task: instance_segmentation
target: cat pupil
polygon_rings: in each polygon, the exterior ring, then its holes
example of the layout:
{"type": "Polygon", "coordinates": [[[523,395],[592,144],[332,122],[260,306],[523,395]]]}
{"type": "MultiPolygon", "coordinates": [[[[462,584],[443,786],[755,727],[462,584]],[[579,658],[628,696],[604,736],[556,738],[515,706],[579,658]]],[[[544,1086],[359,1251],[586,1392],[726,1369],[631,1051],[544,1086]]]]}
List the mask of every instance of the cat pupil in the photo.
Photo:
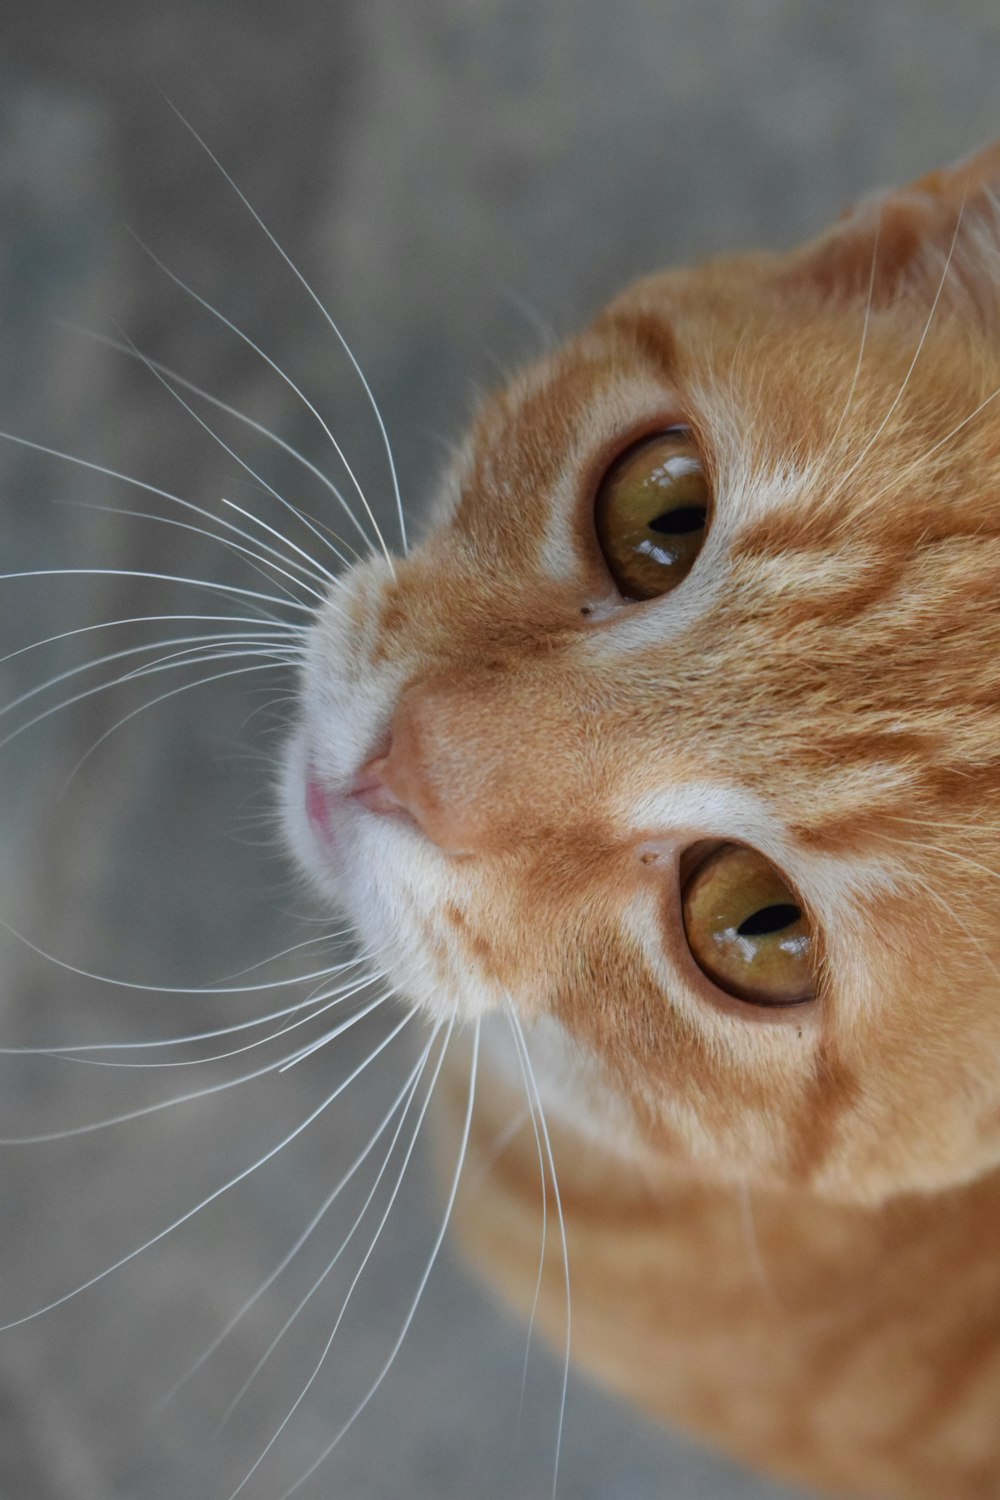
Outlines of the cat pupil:
{"type": "Polygon", "coordinates": [[[697,506],[682,506],[660,515],[648,523],[649,529],[659,533],[672,534],[684,534],[704,529],[706,517],[706,508],[697,506]]]}
{"type": "Polygon", "coordinates": [[[793,903],[775,903],[762,908],[753,913],[742,922],[737,929],[738,936],[753,936],[770,934],[781,930],[797,921],[801,916],[801,909],[793,903]]]}

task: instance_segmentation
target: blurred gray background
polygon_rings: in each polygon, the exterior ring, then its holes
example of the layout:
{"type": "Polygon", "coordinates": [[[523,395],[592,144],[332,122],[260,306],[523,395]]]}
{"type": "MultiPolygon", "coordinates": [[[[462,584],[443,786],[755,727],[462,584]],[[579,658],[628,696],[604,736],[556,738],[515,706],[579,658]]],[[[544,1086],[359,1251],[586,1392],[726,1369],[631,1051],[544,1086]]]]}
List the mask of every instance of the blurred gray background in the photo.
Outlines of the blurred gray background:
{"type": "MultiPolygon", "coordinates": [[[[335,470],[329,444],[289,387],[150,262],[130,232],[263,346],[325,412],[383,517],[391,497],[373,423],[342,352],[301,288],[167,104],[166,95],[198,126],[344,327],[379,397],[415,515],[479,388],[579,323],[630,277],[664,264],[746,245],[782,246],[814,232],[866,188],[912,177],[999,132],[1000,12],[990,0],[823,5],[787,0],[531,4],[526,0],[319,0],[112,5],[6,5],[0,34],[0,428],[124,471],[217,511],[225,495],[278,525],[278,507],[142,367],[65,327],[60,319],[128,339],[335,470]]],[[[394,1049],[281,1154],[170,1236],[77,1298],[0,1337],[0,1494],[7,1500],[228,1497],[313,1369],[352,1273],[330,1277],[221,1434],[217,1424],[254,1365],[328,1260],[364,1198],[352,1198],[169,1404],[161,1400],[275,1266],[377,1124],[406,1071],[404,1049],[394,1049]]],[[[323,931],[275,848],[265,812],[286,676],[274,670],[202,686],[136,715],[69,777],[82,754],[117,721],[157,694],[226,666],[165,672],[52,714],[0,749],[0,916],[36,944],[76,967],[163,985],[205,985],[323,931]]],[[[13,1320],[97,1275],[257,1159],[313,1111],[380,1035],[379,1018],[301,1066],[92,1134],[4,1149],[0,1158],[0,1317],[13,1320]]],[[[347,1438],[300,1494],[366,1500],[527,1500],[548,1495],[559,1385],[558,1363],[536,1345],[518,1425],[524,1335],[445,1251],[395,1369],[347,1438]]],[[[0,569],[136,568],[264,587],[232,553],[191,531],[121,515],[124,508],[184,517],[168,503],[8,443],[0,445],[0,569]]],[[[421,1154],[320,1377],[243,1494],[276,1498],[312,1463],[378,1372],[394,1340],[433,1238],[438,1203],[421,1154]]],[[[233,1024],[303,996],[303,986],[222,1000],[119,989],[72,975],[0,932],[0,1042],[7,1048],[148,1039],[233,1024]]],[[[764,1500],[778,1491],[649,1426],[577,1379],[570,1388],[560,1493],[569,1500],[764,1500]]],[[[0,1135],[63,1131],[236,1078],[290,1052],[294,1038],[217,1063],[123,1071],[22,1054],[0,1058],[0,1135]]],[[[127,578],[67,577],[0,582],[0,654],[109,617],[217,609],[209,594],[127,578]]],[[[156,630],[118,626],[4,660],[0,703],[104,652],[156,641],[156,630]]],[[[339,530],[328,495],[255,433],[229,424],[223,433],[265,480],[339,530]]],[[[321,967],[333,950],[318,944],[258,971],[265,978],[321,967]]],[[[54,688],[0,718],[0,738],[60,699],[54,688]]],[[[62,697],[102,681],[101,671],[65,680],[62,697]]]]}

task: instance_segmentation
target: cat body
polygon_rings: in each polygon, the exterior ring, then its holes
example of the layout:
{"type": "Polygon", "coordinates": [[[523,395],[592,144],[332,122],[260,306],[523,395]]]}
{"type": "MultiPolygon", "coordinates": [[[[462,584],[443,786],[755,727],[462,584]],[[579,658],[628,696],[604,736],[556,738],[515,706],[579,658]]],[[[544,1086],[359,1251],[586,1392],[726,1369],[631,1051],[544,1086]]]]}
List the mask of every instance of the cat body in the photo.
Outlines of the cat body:
{"type": "MultiPolygon", "coordinates": [[[[1000,1180],[995,1173],[972,1185],[931,1197],[913,1196],[876,1208],[840,1205],[806,1192],[767,1193],[715,1187],[623,1166],[621,1159],[556,1130],[555,1148],[572,1277],[572,1346],[575,1360],[633,1404],[760,1470],[818,1493],[906,1500],[986,1500],[999,1494],[1000,1436],[996,1412],[1000,1382],[1000,1268],[991,1232],[1000,1214],[1000,1180]]],[[[528,1317],[533,1304],[539,1252],[539,1170],[530,1130],[495,1159],[494,1145],[519,1101],[497,1081],[492,1099],[480,1093],[467,1194],[459,1204],[462,1243],[493,1284],[528,1317]]],[[[552,1244],[537,1314],[557,1350],[563,1345],[566,1313],[561,1268],[552,1244]]],[[[449,1097],[452,1143],[460,1123],[463,1079],[456,1079],[449,1097]]]]}
{"type": "MultiPolygon", "coordinates": [[[[401,993],[432,1021],[475,1029],[474,1064],[450,1064],[449,1107],[488,1172],[458,1211],[475,1258],[521,1307],[533,1303],[545,1153],[534,1104],[545,1103],[568,1233],[575,1355],[623,1394],[764,1469],[833,1493],[902,1500],[1000,1497],[1000,987],[994,952],[1000,924],[1000,402],[999,220],[992,195],[1000,150],[864,206],[801,251],[736,258],[648,279],[613,302],[590,329],[486,402],[413,553],[364,563],[334,585],[313,629],[284,783],[290,840],[323,895],[347,910],[401,993]],[[526,1085],[530,1122],[502,1141],[524,1100],[519,1044],[505,1057],[488,1039],[503,1016],[534,1039],[540,1098],[526,1085]],[[641,541],[626,511],[654,484],[683,486],[641,541]],[[718,914],[750,881],[773,892],[727,928],[718,914]]],[[[546,1273],[540,1307],[554,1339],[563,1337],[562,1282],[546,1273]]]]}

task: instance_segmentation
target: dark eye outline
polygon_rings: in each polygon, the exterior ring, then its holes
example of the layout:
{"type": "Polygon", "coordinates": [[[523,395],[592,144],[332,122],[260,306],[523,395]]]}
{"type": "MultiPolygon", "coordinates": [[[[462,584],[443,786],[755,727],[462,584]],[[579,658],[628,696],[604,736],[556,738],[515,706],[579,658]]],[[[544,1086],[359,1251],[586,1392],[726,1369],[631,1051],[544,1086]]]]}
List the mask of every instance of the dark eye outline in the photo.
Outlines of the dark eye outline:
{"type": "Polygon", "coordinates": [[[700,981],[724,1001],[726,1009],[743,1011],[747,1008],[766,1017],[812,1010],[823,993],[823,952],[819,926],[814,914],[796,887],[782,870],[753,846],[738,840],[715,839],[699,841],[681,851],[676,870],[676,915],[679,936],[689,963],[697,973],[700,981]],[[787,904],[796,907],[800,916],[805,917],[812,942],[811,966],[814,980],[812,993],[796,999],[774,1001],[742,994],[728,988],[703,967],[691,945],[684,909],[686,891],[699,872],[723,848],[745,849],[770,865],[792,898],[787,904]]]}
{"type": "MultiPolygon", "coordinates": [[[[610,583],[620,603],[632,609],[638,606],[655,604],[676,592],[696,569],[701,552],[675,586],[655,595],[644,597],[625,593],[616,580],[599,535],[597,520],[597,507],[601,488],[617,466],[623,463],[630,455],[659,438],[682,434],[689,438],[700,460],[708,492],[708,502],[703,530],[706,539],[711,529],[715,505],[715,488],[713,470],[708,451],[695,424],[688,420],[673,415],[665,420],[651,420],[635,431],[628,438],[604,449],[599,462],[594,464],[593,477],[583,491],[587,507],[586,523],[591,549],[596,554],[604,579],[610,583]]],[[[590,614],[591,610],[585,607],[583,614],[590,614]]]]}
{"type": "MultiPolygon", "coordinates": [[[[652,831],[641,838],[634,851],[652,884],[660,916],[664,955],[696,1003],[738,1026],[762,1026],[792,1030],[798,1038],[819,1038],[831,991],[823,925],[800,886],[788,879],[780,865],[773,865],[807,916],[813,938],[813,972],[816,983],[813,995],[790,1004],[776,1005],[742,999],[715,983],[691,952],[684,920],[684,891],[689,881],[723,844],[736,844],[759,854],[760,850],[740,838],[713,837],[688,829],[687,838],[652,831]]],[[[664,1002],[670,1003],[670,983],[664,987],[664,1002]]]]}

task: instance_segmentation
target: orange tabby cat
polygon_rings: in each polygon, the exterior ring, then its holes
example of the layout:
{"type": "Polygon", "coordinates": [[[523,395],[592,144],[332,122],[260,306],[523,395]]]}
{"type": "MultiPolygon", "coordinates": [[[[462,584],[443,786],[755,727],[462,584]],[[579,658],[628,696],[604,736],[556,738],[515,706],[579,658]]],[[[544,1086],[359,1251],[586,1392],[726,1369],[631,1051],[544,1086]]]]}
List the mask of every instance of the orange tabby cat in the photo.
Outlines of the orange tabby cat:
{"type": "MultiPolygon", "coordinates": [[[[526,1097],[508,1016],[524,1026],[549,1124],[570,1249],[574,1357],[621,1393],[767,1471],[831,1493],[899,1500],[979,1500],[1000,1496],[1000,408],[1000,146],[863,207],[802,250],[730,259],[646,279],[617,299],[583,335],[515,380],[482,409],[420,546],[403,559],[362,564],[336,585],[314,628],[286,781],[287,823],[303,863],[382,955],[398,989],[433,1018],[476,1022],[478,1071],[469,1153],[493,1168],[459,1209],[465,1241],[490,1277],[527,1310],[537,1275],[543,1129],[507,1130],[526,1097]]],[[[558,1341],[566,1318],[561,1278],[545,1274],[539,1313],[558,1341]]],[[[459,1136],[472,1098],[468,1067],[449,1082],[459,1136]]]]}

